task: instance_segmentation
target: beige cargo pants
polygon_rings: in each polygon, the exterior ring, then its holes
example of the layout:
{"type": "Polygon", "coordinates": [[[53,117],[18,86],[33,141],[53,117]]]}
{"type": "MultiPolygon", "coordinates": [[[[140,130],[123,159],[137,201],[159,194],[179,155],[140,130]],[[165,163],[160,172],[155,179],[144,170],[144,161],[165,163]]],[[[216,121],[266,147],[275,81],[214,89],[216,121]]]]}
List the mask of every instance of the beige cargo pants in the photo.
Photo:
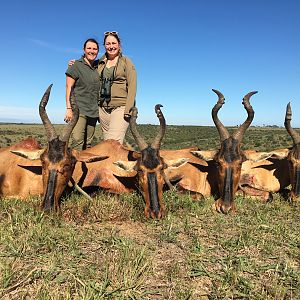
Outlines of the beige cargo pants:
{"type": "Polygon", "coordinates": [[[128,127],[129,123],[124,120],[124,114],[125,106],[121,106],[113,109],[106,109],[102,107],[99,107],[99,110],[100,124],[103,134],[104,140],[111,139],[117,140],[118,141],[122,144],[128,127]]]}

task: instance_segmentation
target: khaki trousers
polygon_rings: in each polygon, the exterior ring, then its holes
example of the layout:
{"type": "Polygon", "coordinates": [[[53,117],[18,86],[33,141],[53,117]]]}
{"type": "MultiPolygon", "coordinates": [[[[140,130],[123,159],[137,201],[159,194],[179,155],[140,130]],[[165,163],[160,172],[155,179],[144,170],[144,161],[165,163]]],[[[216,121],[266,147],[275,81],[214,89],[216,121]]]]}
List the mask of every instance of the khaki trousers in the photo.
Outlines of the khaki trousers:
{"type": "Polygon", "coordinates": [[[99,118],[94,118],[86,116],[82,114],[79,114],[79,118],[72,132],[71,145],[72,148],[78,150],[83,150],[87,148],[90,148],[94,137],[96,124],[98,119],[99,118]]]}
{"type": "Polygon", "coordinates": [[[117,140],[118,141],[122,144],[128,127],[129,123],[124,120],[124,114],[125,106],[121,106],[114,109],[110,112],[111,111],[106,111],[103,107],[99,107],[99,111],[100,123],[103,134],[104,140],[111,139],[117,140]]]}

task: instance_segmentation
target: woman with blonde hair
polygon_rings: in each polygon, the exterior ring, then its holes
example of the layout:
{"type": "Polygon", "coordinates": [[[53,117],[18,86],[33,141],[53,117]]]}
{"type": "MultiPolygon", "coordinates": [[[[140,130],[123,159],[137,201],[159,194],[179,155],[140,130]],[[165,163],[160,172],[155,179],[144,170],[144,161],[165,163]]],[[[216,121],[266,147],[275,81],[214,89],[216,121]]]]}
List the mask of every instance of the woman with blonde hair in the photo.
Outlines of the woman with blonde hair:
{"type": "Polygon", "coordinates": [[[109,31],[104,33],[104,45],[106,52],[99,60],[98,69],[101,84],[99,106],[99,113],[101,128],[103,133],[104,139],[113,139],[117,140],[122,144],[129,124],[131,106],[135,106],[136,88],[136,72],[135,67],[131,60],[122,54],[120,37],[116,31],[109,31]]]}

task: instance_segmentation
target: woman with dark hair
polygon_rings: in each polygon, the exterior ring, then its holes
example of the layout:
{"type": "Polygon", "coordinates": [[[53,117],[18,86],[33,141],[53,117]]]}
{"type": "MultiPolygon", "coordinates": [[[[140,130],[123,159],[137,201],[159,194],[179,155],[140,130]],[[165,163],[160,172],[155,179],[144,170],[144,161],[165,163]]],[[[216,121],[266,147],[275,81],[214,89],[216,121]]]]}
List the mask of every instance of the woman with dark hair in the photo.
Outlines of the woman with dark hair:
{"type": "Polygon", "coordinates": [[[114,31],[104,32],[104,45],[106,52],[99,60],[98,69],[101,84],[99,106],[99,113],[101,128],[103,133],[104,139],[115,139],[122,144],[128,127],[130,116],[130,111],[131,107],[135,106],[136,88],[136,72],[135,67],[129,58],[122,55],[120,38],[117,32],[114,31]]]}
{"type": "Polygon", "coordinates": [[[66,72],[66,111],[64,119],[68,123],[72,118],[72,111],[70,103],[70,93],[73,86],[79,110],[79,119],[72,133],[72,139],[71,146],[79,151],[91,147],[91,144],[94,137],[96,124],[99,118],[98,109],[99,94],[100,88],[99,74],[97,70],[98,62],[96,60],[99,50],[98,42],[94,39],[89,39],[85,41],[83,49],[84,53],[82,57],[69,66],[66,72]]]}

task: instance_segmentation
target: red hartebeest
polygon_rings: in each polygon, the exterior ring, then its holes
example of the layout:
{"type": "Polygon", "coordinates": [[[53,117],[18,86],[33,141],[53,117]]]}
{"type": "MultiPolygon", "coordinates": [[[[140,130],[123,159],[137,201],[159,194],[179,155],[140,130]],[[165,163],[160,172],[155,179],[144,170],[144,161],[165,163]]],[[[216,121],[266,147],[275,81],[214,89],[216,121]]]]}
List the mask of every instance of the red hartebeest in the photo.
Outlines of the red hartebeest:
{"type": "Polygon", "coordinates": [[[11,198],[18,198],[23,199],[31,196],[42,195],[43,191],[42,180],[42,173],[41,162],[40,160],[30,161],[22,157],[12,154],[13,151],[23,150],[24,151],[39,151],[42,149],[39,143],[34,139],[30,137],[15,145],[0,149],[0,198],[4,197],[11,198]]]}
{"type": "Polygon", "coordinates": [[[286,129],[293,141],[293,146],[288,149],[277,149],[272,151],[273,154],[271,159],[269,159],[269,168],[271,167],[271,172],[262,167],[246,166],[242,178],[241,184],[248,187],[255,187],[256,189],[271,192],[278,192],[284,188],[291,184],[291,190],[288,198],[292,201],[300,196],[300,135],[291,125],[292,115],[292,111],[290,103],[287,104],[284,125],[286,129]]]}
{"type": "Polygon", "coordinates": [[[299,199],[300,195],[300,137],[299,133],[294,130],[291,125],[292,113],[290,103],[288,103],[286,110],[285,122],[284,123],[286,129],[293,141],[293,145],[291,149],[290,148],[287,155],[287,159],[289,164],[289,171],[291,187],[291,191],[289,196],[290,200],[299,199]]]}
{"type": "Polygon", "coordinates": [[[241,173],[242,163],[247,160],[259,161],[271,156],[271,153],[261,152],[261,153],[249,151],[241,151],[241,143],[244,133],[250,125],[254,117],[254,111],[249,101],[251,96],[258,92],[250,92],[244,97],[242,103],[247,112],[248,116],[245,122],[237,128],[235,132],[230,135],[228,131],[219,119],[217,114],[219,110],[225,102],[223,94],[216,90],[212,90],[218,95],[218,100],[212,111],[212,117],[215,125],[219,133],[221,145],[220,150],[204,151],[193,151],[192,153],[207,161],[212,160],[215,162],[217,169],[217,175],[216,182],[217,180],[219,198],[215,201],[214,206],[218,212],[228,213],[231,210],[235,211],[234,197],[237,190],[238,190],[240,177],[241,173]]]}
{"type": "MultiPolygon", "coordinates": [[[[52,85],[50,85],[46,91],[40,102],[39,109],[39,113],[45,128],[48,142],[46,148],[38,149],[24,149],[19,150],[15,149],[9,149],[9,151],[24,158],[35,161],[32,165],[41,162],[42,168],[42,175],[43,197],[42,208],[44,211],[48,211],[54,207],[55,211],[59,210],[60,204],[59,199],[71,178],[76,162],[79,161],[90,162],[105,159],[107,156],[94,155],[87,152],[79,152],[68,147],[68,143],[70,135],[78,120],[79,112],[74,96],[73,91],[70,100],[73,112],[73,116],[70,122],[66,125],[62,134],[61,135],[57,135],[54,127],[50,121],[46,112],[45,108],[48,102],[52,85]]],[[[13,186],[13,183],[9,182],[9,176],[5,170],[3,175],[6,182],[1,186],[9,185],[13,186]]],[[[24,169],[21,168],[14,171],[14,176],[18,177],[19,173],[24,174],[24,169]]],[[[20,159],[16,158],[13,164],[10,161],[10,165],[15,165],[17,168],[16,162],[21,164],[20,159]]],[[[2,191],[2,196],[6,196],[8,192],[2,191]]],[[[0,158],[1,160],[3,157],[3,152],[0,158]]],[[[40,193],[40,189],[35,192],[40,193]]],[[[27,173],[24,177],[29,176],[27,173]]]]}
{"type": "MultiPolygon", "coordinates": [[[[273,199],[272,193],[283,191],[290,183],[288,171],[288,161],[285,159],[279,159],[275,157],[282,154],[283,149],[279,149],[277,150],[272,150],[270,153],[272,156],[266,159],[261,160],[256,162],[249,160],[243,162],[239,184],[239,187],[242,192],[247,195],[257,197],[267,202],[273,199]]],[[[244,150],[252,153],[253,156],[256,151],[252,150],[244,150]]]]}
{"type": "MultiPolygon", "coordinates": [[[[134,178],[128,177],[128,172],[122,170],[113,163],[119,160],[137,161],[134,155],[135,151],[129,150],[123,147],[118,141],[112,140],[105,140],[90,148],[82,151],[74,152],[79,159],[76,163],[71,180],[77,184],[76,188],[81,187],[87,192],[93,192],[99,190],[104,190],[113,193],[128,193],[134,191],[136,187],[134,178]],[[86,163],[84,159],[82,161],[79,157],[98,157],[100,153],[103,158],[108,157],[104,160],[97,160],[86,163]]],[[[35,139],[30,137],[10,147],[0,149],[0,197],[15,198],[25,199],[30,196],[38,196],[43,194],[42,168],[41,159],[29,159],[37,156],[35,152],[41,152],[44,150],[35,139]]]]}
{"type": "MultiPolygon", "coordinates": [[[[34,184],[32,181],[31,187],[35,186],[40,187],[39,191],[27,188],[30,179],[26,181],[25,188],[26,190],[21,197],[26,197],[30,194],[35,195],[41,193],[42,180],[40,174],[32,174],[33,165],[37,165],[36,169],[41,175],[41,160],[43,167],[43,182],[45,182],[43,208],[48,210],[53,204],[57,210],[59,206],[58,196],[50,198],[49,193],[49,187],[53,190],[52,194],[57,195],[53,192],[60,186],[66,186],[72,175],[73,181],[86,190],[103,189],[113,193],[122,193],[130,192],[138,188],[142,193],[145,199],[146,204],[145,213],[148,218],[150,216],[159,218],[163,216],[165,212],[165,205],[162,200],[162,188],[165,181],[170,185],[164,173],[164,168],[171,166],[175,168],[185,163],[188,160],[177,155],[174,159],[166,160],[162,160],[159,155],[160,144],[165,131],[165,121],[159,105],[155,107],[157,115],[160,120],[160,131],[152,144],[148,146],[137,132],[136,126],[137,110],[133,109],[133,116],[130,123],[131,130],[142,152],[140,153],[126,149],[119,143],[113,140],[106,140],[91,148],[80,152],[69,149],[66,152],[72,156],[68,161],[67,165],[63,166],[63,161],[56,159],[55,152],[51,154],[49,159],[46,149],[35,147],[24,147],[24,144],[15,145],[14,149],[6,149],[10,156],[14,157],[15,162],[10,163],[16,167],[13,175],[19,174],[23,178],[35,176],[34,184]],[[71,171],[67,174],[62,172],[66,170],[71,171]],[[64,181],[60,180],[59,176],[63,176],[64,181]],[[59,169],[54,169],[54,166],[58,166],[59,162],[59,169]],[[106,160],[100,161],[100,158],[107,158],[106,160]],[[9,150],[15,154],[19,156],[12,155],[9,150]],[[88,159],[80,159],[85,156],[88,159]],[[24,173],[19,173],[21,169],[24,173]],[[93,162],[88,164],[85,162],[93,162]]],[[[49,137],[53,137],[55,133],[48,133],[54,130],[47,116],[42,118],[47,124],[46,130],[49,137]]],[[[12,194],[11,190],[1,194],[4,196],[18,196],[19,190],[12,194]]],[[[42,98],[47,102],[49,97],[50,87],[42,98]]],[[[49,138],[48,147],[52,145],[52,138],[49,138]]],[[[190,156],[189,149],[184,152],[190,156]]],[[[61,153],[60,155],[62,159],[66,159],[61,153]]],[[[14,185],[10,177],[10,184],[14,185]]],[[[58,146],[54,150],[58,152],[58,146]]],[[[60,142],[58,137],[56,143],[60,142]]],[[[181,150],[180,154],[184,155],[181,150]]],[[[193,159],[197,161],[200,159],[193,159]]]]}
{"type": "Polygon", "coordinates": [[[154,140],[151,144],[146,143],[143,137],[139,133],[136,127],[136,120],[138,111],[136,107],[133,107],[131,111],[132,115],[130,121],[130,128],[133,136],[139,148],[140,153],[135,153],[136,161],[131,162],[125,161],[117,161],[114,163],[122,169],[127,171],[129,176],[133,176],[137,175],[138,179],[138,187],[145,201],[145,213],[146,217],[159,218],[164,217],[166,208],[163,199],[163,187],[165,183],[171,188],[172,186],[165,172],[166,168],[177,168],[186,163],[188,159],[184,157],[177,157],[171,160],[164,159],[160,154],[160,150],[161,142],[164,136],[166,128],[166,124],[164,116],[161,110],[162,105],[158,104],[155,107],[155,111],[160,123],[160,129],[154,140]]]}

